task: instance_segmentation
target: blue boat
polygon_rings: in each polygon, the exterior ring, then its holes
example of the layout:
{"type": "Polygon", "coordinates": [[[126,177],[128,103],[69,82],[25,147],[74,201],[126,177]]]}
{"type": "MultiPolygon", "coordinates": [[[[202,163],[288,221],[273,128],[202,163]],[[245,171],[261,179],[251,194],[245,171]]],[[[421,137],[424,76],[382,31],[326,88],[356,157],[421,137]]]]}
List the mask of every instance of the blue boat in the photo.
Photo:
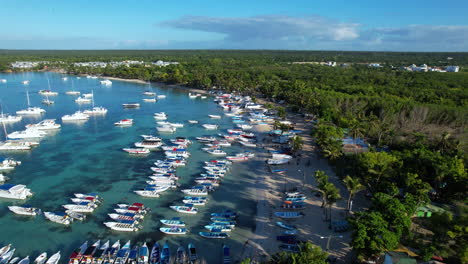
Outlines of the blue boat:
{"type": "Polygon", "coordinates": [[[149,260],[149,250],[145,242],[139,249],[138,254],[138,259],[137,263],[140,264],[147,264],[149,260]]]}
{"type": "Polygon", "coordinates": [[[151,253],[150,260],[150,264],[157,264],[159,263],[161,258],[160,255],[160,246],[158,242],[155,242],[155,243],[152,248],[151,253]]]}
{"type": "Polygon", "coordinates": [[[295,227],[291,225],[285,224],[287,223],[280,222],[276,222],[276,223],[278,226],[288,230],[295,230],[295,227]]]}
{"type": "Polygon", "coordinates": [[[226,245],[224,245],[223,248],[223,264],[230,264],[231,262],[230,251],[230,247],[226,245]]]}
{"type": "Polygon", "coordinates": [[[169,264],[170,262],[170,249],[168,244],[167,241],[164,245],[162,251],[161,249],[161,253],[160,264],[169,264]]]}
{"type": "Polygon", "coordinates": [[[221,233],[219,229],[215,229],[210,232],[199,232],[199,235],[206,238],[218,238],[222,239],[227,238],[229,237],[228,233],[222,232],[221,233]]]}
{"type": "Polygon", "coordinates": [[[132,263],[136,261],[137,260],[138,252],[138,246],[134,246],[130,252],[128,258],[127,262],[130,263],[132,263]]]}
{"type": "Polygon", "coordinates": [[[128,257],[130,252],[130,239],[117,253],[116,258],[114,264],[122,264],[126,263],[128,257]]]}
{"type": "Polygon", "coordinates": [[[214,222],[224,222],[228,221],[229,222],[234,220],[232,218],[220,217],[211,217],[210,220],[214,222]]]}

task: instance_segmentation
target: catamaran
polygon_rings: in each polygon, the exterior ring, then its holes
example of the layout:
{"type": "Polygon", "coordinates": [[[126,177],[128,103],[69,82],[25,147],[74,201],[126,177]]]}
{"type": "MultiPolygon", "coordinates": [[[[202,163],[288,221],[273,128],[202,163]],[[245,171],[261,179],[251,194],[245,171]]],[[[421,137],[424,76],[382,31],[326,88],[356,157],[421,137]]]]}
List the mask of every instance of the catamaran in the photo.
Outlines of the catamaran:
{"type": "Polygon", "coordinates": [[[29,93],[27,90],[26,94],[27,96],[27,102],[28,108],[26,109],[17,111],[16,114],[21,115],[39,115],[46,112],[44,109],[37,107],[31,107],[30,104],[29,93]]]}

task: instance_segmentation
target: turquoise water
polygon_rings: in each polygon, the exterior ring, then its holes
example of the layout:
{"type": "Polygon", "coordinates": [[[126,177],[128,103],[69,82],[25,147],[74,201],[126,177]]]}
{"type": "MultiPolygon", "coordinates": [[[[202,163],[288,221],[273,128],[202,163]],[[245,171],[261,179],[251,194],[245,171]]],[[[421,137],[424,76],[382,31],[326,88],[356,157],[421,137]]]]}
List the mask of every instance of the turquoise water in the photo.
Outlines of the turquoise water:
{"type": "MultiPolygon", "coordinates": [[[[72,81],[75,89],[84,93],[94,91],[96,105],[108,108],[108,115],[93,117],[84,124],[64,123],[59,131],[42,139],[40,146],[29,152],[19,153],[1,152],[0,157],[12,157],[24,163],[6,175],[11,178],[10,183],[27,185],[35,195],[26,201],[0,200],[0,245],[11,243],[17,248],[17,255],[35,257],[41,252],[46,251],[50,254],[58,250],[62,251],[62,263],[66,262],[68,255],[85,240],[131,240],[135,242],[169,241],[173,253],[178,245],[193,242],[197,247],[201,256],[211,263],[219,263],[221,259],[221,244],[225,243],[231,246],[234,255],[240,255],[244,244],[253,228],[256,203],[250,197],[246,191],[255,183],[255,169],[263,166],[257,161],[236,163],[218,190],[209,196],[210,200],[206,206],[200,206],[198,215],[181,215],[169,209],[169,205],[180,204],[183,196],[179,189],[164,192],[160,198],[143,198],[135,195],[132,191],[143,187],[151,172],[149,168],[155,160],[164,158],[161,150],[144,157],[134,157],[120,150],[124,147],[132,147],[134,142],[140,141],[140,134],[157,134],[153,113],[164,111],[169,115],[168,122],[184,122],[185,128],[178,128],[175,134],[159,134],[165,139],[181,136],[192,138],[203,135],[214,135],[234,126],[228,117],[217,120],[208,119],[207,114],[222,114],[222,110],[213,103],[211,99],[188,99],[187,90],[152,86],[157,94],[166,94],[167,98],[154,103],[142,102],[147,85],[116,81],[110,87],[101,86],[98,79],[91,79],[68,76],[68,81],[61,80],[64,75],[50,73],[22,73],[18,74],[0,74],[0,78],[8,79],[8,84],[0,83],[0,97],[5,113],[13,113],[26,107],[26,88],[30,94],[31,104],[46,109],[47,113],[38,118],[24,117],[22,121],[6,127],[8,133],[24,129],[24,125],[51,118],[60,123],[63,115],[86,109],[92,105],[79,105],[74,102],[75,97],[64,93],[71,89],[72,81]],[[69,203],[74,193],[84,193],[97,192],[104,198],[104,203],[84,222],[77,221],[68,227],[51,222],[40,216],[34,218],[15,215],[8,210],[7,205],[28,204],[46,211],[63,211],[61,205],[69,203]],[[142,223],[143,230],[133,233],[123,233],[109,230],[103,224],[117,203],[128,203],[142,202],[153,210],[142,223]],[[211,240],[200,237],[198,233],[209,221],[209,214],[226,208],[237,210],[240,214],[239,223],[229,240],[211,240]],[[188,223],[190,234],[185,236],[168,236],[159,232],[159,220],[174,217],[179,216],[188,223]],[[47,89],[47,76],[50,80],[52,90],[59,92],[58,96],[49,97],[56,102],[51,106],[41,105],[42,96],[37,93],[40,89],[47,89]],[[133,127],[115,127],[112,123],[125,118],[134,118],[133,127]],[[219,123],[220,131],[207,131],[200,126],[204,123],[219,123]],[[139,102],[142,106],[138,109],[123,109],[121,103],[139,102]],[[200,120],[200,124],[187,124],[188,119],[200,120]],[[30,85],[22,85],[21,80],[31,80],[30,85]]],[[[177,170],[183,188],[192,185],[194,177],[203,172],[202,162],[214,158],[201,150],[201,144],[196,142],[188,148],[192,155],[187,166],[177,170]]],[[[239,145],[225,149],[230,155],[243,150],[239,145]]]]}

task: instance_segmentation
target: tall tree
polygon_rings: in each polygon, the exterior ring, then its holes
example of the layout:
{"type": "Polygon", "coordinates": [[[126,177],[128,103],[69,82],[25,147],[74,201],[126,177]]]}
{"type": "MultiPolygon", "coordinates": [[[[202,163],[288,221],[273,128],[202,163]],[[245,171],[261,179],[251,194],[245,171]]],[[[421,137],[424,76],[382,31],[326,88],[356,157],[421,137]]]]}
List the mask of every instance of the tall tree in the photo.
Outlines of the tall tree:
{"type": "Polygon", "coordinates": [[[343,180],[347,189],[349,193],[347,203],[347,209],[349,213],[351,210],[351,202],[354,197],[354,195],[360,191],[365,189],[365,186],[361,184],[360,180],[358,178],[354,178],[348,175],[343,179],[343,180]]]}
{"type": "Polygon", "coordinates": [[[311,264],[326,264],[327,260],[328,254],[319,247],[309,242],[299,245],[299,252],[297,253],[281,252],[276,254],[272,256],[272,259],[267,263],[276,264],[306,264],[304,263],[311,264]]]}

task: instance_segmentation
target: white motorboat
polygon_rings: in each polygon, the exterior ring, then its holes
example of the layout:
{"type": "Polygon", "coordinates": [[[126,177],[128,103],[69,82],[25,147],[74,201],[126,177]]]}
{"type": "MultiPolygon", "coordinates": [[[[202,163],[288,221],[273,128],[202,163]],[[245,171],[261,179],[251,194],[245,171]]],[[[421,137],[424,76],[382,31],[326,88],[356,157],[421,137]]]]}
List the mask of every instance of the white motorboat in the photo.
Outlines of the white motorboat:
{"type": "Polygon", "coordinates": [[[85,98],[92,98],[94,96],[93,92],[91,93],[84,93],[82,96],[85,98]]]}
{"type": "Polygon", "coordinates": [[[169,126],[171,123],[167,121],[157,121],[156,123],[160,126],[169,126]]]}
{"type": "Polygon", "coordinates": [[[95,208],[95,207],[87,205],[70,204],[62,205],[65,209],[80,213],[90,213],[94,212],[95,208]]]}
{"type": "Polygon", "coordinates": [[[119,121],[114,123],[114,125],[119,126],[132,126],[133,124],[133,119],[123,119],[119,121]]]}
{"type": "Polygon", "coordinates": [[[3,170],[14,169],[14,167],[21,165],[21,161],[17,161],[12,159],[6,158],[0,164],[0,170],[3,170]]]}
{"type": "Polygon", "coordinates": [[[76,99],[75,100],[76,103],[91,103],[92,100],[89,98],[87,98],[83,96],[79,97],[76,99]]]}
{"type": "Polygon", "coordinates": [[[151,91],[146,91],[142,93],[144,94],[142,95],[149,96],[156,96],[156,93],[151,91]]]}
{"type": "Polygon", "coordinates": [[[234,156],[228,156],[225,158],[231,161],[241,161],[248,160],[253,157],[254,157],[254,153],[251,153],[247,152],[245,153],[241,153],[237,154],[234,156]]]}
{"type": "Polygon", "coordinates": [[[155,195],[162,192],[163,192],[169,189],[170,187],[170,185],[163,185],[159,186],[155,185],[149,185],[148,187],[142,190],[139,190],[133,191],[137,194],[141,196],[150,197],[160,197],[155,195]]]}
{"type": "Polygon", "coordinates": [[[167,119],[167,115],[163,112],[161,113],[156,113],[154,114],[154,118],[157,120],[165,120],[167,119]]]}
{"type": "Polygon", "coordinates": [[[197,124],[200,122],[196,120],[188,120],[189,123],[193,124],[197,124]]]}
{"type": "Polygon", "coordinates": [[[27,85],[31,82],[29,80],[25,80],[21,82],[23,83],[21,84],[27,85]]]}
{"type": "Polygon", "coordinates": [[[116,231],[131,232],[135,232],[139,230],[140,229],[139,226],[138,226],[134,224],[130,224],[118,222],[105,222],[104,225],[105,225],[111,229],[116,231]]]}
{"type": "Polygon", "coordinates": [[[156,129],[160,132],[165,132],[172,133],[176,132],[177,128],[173,127],[168,125],[169,126],[157,126],[156,129]]]}
{"type": "Polygon", "coordinates": [[[118,214],[112,213],[107,215],[113,220],[120,221],[135,221],[135,223],[138,223],[138,220],[133,216],[130,215],[132,214],[125,215],[127,214],[118,214]]]}
{"type": "Polygon", "coordinates": [[[69,95],[80,95],[81,93],[81,92],[73,90],[68,91],[64,92],[69,95]]]}
{"type": "Polygon", "coordinates": [[[139,108],[140,106],[140,104],[138,103],[125,103],[121,105],[125,108],[139,108]]]}
{"type": "Polygon", "coordinates": [[[14,139],[12,140],[19,139],[31,139],[40,138],[44,137],[47,133],[43,131],[39,130],[35,128],[28,128],[28,129],[21,131],[16,131],[11,133],[7,135],[7,139],[14,139]]]}
{"type": "Polygon", "coordinates": [[[158,97],[156,98],[161,99],[165,99],[166,97],[166,95],[163,95],[161,94],[156,96],[158,97]]]}
{"type": "Polygon", "coordinates": [[[192,142],[186,138],[182,137],[177,137],[174,139],[170,139],[170,142],[177,145],[182,146],[182,145],[186,146],[191,144],[192,142]]]}
{"type": "Polygon", "coordinates": [[[47,258],[47,254],[48,253],[44,252],[42,253],[34,260],[34,264],[44,264],[47,258]]]}
{"type": "Polygon", "coordinates": [[[45,264],[57,264],[59,261],[61,257],[60,251],[59,251],[54,254],[47,260],[45,264]]]}
{"type": "Polygon", "coordinates": [[[14,213],[19,215],[36,216],[40,211],[39,209],[27,206],[8,206],[8,209],[14,213]]]}
{"type": "Polygon", "coordinates": [[[204,196],[208,195],[208,191],[205,189],[198,189],[192,188],[190,189],[186,189],[180,190],[184,193],[188,195],[195,196],[204,196]]]}
{"type": "Polygon", "coordinates": [[[236,126],[244,130],[248,130],[253,128],[253,127],[252,125],[244,124],[236,124],[236,126]]]}
{"type": "Polygon", "coordinates": [[[49,90],[40,90],[38,93],[42,95],[49,96],[57,96],[58,94],[58,92],[56,92],[49,90]]]}
{"type": "Polygon", "coordinates": [[[221,116],[219,115],[208,115],[210,118],[215,119],[221,119],[221,116]]]}
{"type": "Polygon", "coordinates": [[[103,115],[107,113],[109,111],[106,108],[102,107],[93,107],[92,109],[88,109],[83,111],[84,114],[91,115],[103,115]]]}
{"type": "Polygon", "coordinates": [[[158,229],[163,233],[171,235],[185,235],[188,231],[188,229],[187,228],[179,227],[173,226],[175,227],[162,227],[158,229]]]}
{"type": "Polygon", "coordinates": [[[218,125],[214,124],[204,124],[202,125],[205,129],[210,130],[214,130],[218,129],[218,125]]]}
{"type": "Polygon", "coordinates": [[[143,101],[146,102],[157,102],[157,99],[155,98],[144,98],[143,101]]]}
{"type": "Polygon", "coordinates": [[[62,121],[85,121],[89,119],[89,115],[86,114],[80,111],[78,111],[71,115],[66,115],[62,117],[62,121]]]}
{"type": "Polygon", "coordinates": [[[62,77],[63,82],[64,81],[67,81],[68,79],[68,77],[62,77]]]}
{"type": "Polygon", "coordinates": [[[9,123],[18,122],[22,120],[22,118],[21,116],[17,116],[6,114],[1,113],[0,116],[0,122],[5,123],[9,123]]]}
{"type": "Polygon", "coordinates": [[[161,142],[153,141],[141,141],[143,142],[138,142],[134,143],[135,147],[142,148],[154,149],[158,148],[162,146],[162,144],[161,142]]]}
{"type": "Polygon", "coordinates": [[[113,85],[111,84],[113,83],[109,80],[108,79],[100,81],[100,84],[107,86],[113,85]]]}
{"type": "Polygon", "coordinates": [[[5,142],[1,144],[0,145],[0,150],[9,150],[13,151],[26,150],[31,150],[31,145],[26,142],[5,142]]]}
{"type": "Polygon", "coordinates": [[[86,215],[85,215],[81,213],[70,210],[66,210],[65,213],[70,217],[75,220],[84,221],[86,219],[86,215]]]}
{"type": "Polygon", "coordinates": [[[158,137],[150,135],[140,135],[144,140],[145,141],[158,142],[162,141],[162,139],[158,137]]]}
{"type": "Polygon", "coordinates": [[[130,154],[149,154],[150,152],[150,150],[145,148],[123,148],[122,150],[130,154]]]}
{"type": "Polygon", "coordinates": [[[161,219],[160,222],[165,225],[169,226],[184,227],[186,225],[185,222],[181,221],[180,218],[176,217],[175,218],[169,219],[161,219]]]}
{"type": "Polygon", "coordinates": [[[169,125],[176,128],[180,128],[184,127],[184,124],[182,123],[169,123],[169,125]]]}
{"type": "Polygon", "coordinates": [[[55,124],[55,119],[46,119],[39,122],[40,123],[33,124],[29,124],[25,126],[27,129],[32,128],[32,129],[45,130],[53,130],[61,128],[61,125],[56,123],[55,124]]]}
{"type": "Polygon", "coordinates": [[[7,83],[7,79],[0,79],[0,83],[7,83]]]}
{"type": "Polygon", "coordinates": [[[190,157],[190,153],[186,151],[165,151],[164,155],[165,154],[168,157],[182,157],[186,158],[190,157]]]}
{"type": "Polygon", "coordinates": [[[1,248],[0,249],[0,257],[2,256],[9,251],[10,251],[12,245],[10,244],[9,244],[1,248]]]}
{"type": "Polygon", "coordinates": [[[48,212],[44,212],[44,216],[49,220],[53,222],[65,225],[70,225],[73,221],[73,219],[69,217],[66,213],[58,213],[48,212]]]}
{"type": "Polygon", "coordinates": [[[198,97],[197,96],[196,94],[189,93],[188,95],[190,99],[194,99],[198,97]]]}
{"type": "Polygon", "coordinates": [[[182,200],[184,204],[202,205],[205,205],[207,201],[206,197],[184,197],[184,199],[182,200]],[[205,199],[202,199],[203,198],[205,199]]]}
{"type": "Polygon", "coordinates": [[[180,213],[191,214],[196,214],[198,213],[198,209],[194,207],[192,206],[194,205],[184,205],[182,206],[170,206],[170,208],[180,213]]]}
{"type": "Polygon", "coordinates": [[[14,248],[9,251],[7,251],[7,252],[0,256],[0,263],[4,264],[9,262],[11,258],[12,258],[14,254],[16,249],[14,248]]]}
{"type": "Polygon", "coordinates": [[[258,146],[254,143],[246,141],[238,141],[240,144],[246,147],[256,147],[258,146]]]}
{"type": "Polygon", "coordinates": [[[210,149],[212,148],[206,150],[206,152],[208,152],[210,154],[218,156],[226,156],[227,154],[226,152],[220,149],[210,149]]]}

